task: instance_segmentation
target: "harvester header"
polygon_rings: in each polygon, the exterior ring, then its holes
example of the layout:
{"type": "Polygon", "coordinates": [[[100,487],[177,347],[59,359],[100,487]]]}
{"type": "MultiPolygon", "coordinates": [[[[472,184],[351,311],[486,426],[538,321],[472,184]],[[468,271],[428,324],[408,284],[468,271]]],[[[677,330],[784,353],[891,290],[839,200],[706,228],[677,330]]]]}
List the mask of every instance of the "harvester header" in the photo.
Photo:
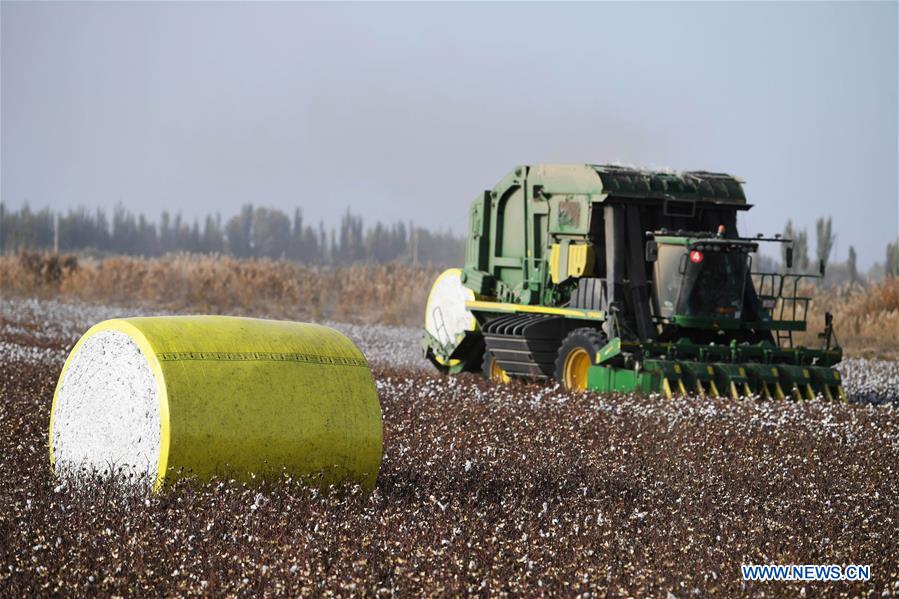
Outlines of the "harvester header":
{"type": "Polygon", "coordinates": [[[746,200],[741,180],[731,175],[701,171],[676,173],[603,165],[521,165],[471,202],[465,266],[444,272],[436,282],[428,302],[423,341],[424,354],[443,372],[479,371],[497,381],[513,378],[554,378],[572,390],[632,391],[807,399],[815,397],[843,398],[838,372],[832,368],[841,358],[828,314],[820,348],[795,346],[792,333],[806,330],[809,298],[800,295],[802,280],[816,275],[754,272],[751,266],[761,243],[787,244],[791,257],[791,239],[741,237],[737,231],[737,212],[753,207],[746,200]]]}

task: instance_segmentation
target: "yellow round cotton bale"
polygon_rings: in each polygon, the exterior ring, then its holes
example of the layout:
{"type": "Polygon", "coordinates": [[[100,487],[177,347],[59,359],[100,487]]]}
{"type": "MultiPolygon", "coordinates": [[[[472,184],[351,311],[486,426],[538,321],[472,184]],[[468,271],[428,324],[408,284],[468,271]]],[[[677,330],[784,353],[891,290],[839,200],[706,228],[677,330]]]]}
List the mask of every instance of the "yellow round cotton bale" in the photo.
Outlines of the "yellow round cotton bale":
{"type": "Polygon", "coordinates": [[[51,466],[65,480],[89,474],[112,475],[156,487],[180,477],[195,476],[202,480],[218,475],[247,479],[286,472],[322,486],[356,482],[369,489],[374,486],[381,463],[383,436],[381,411],[371,371],[363,354],[346,336],[328,327],[312,324],[220,316],[173,316],[118,319],[102,322],[88,330],[71,351],[59,378],[52,406],[49,439],[51,466]]]}

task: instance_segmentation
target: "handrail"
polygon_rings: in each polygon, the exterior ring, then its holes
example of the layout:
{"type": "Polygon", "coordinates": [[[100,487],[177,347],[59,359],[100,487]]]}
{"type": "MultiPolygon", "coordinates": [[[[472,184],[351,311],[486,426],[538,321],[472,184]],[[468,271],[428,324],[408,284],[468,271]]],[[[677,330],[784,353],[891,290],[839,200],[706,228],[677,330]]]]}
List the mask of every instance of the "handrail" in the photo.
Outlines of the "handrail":
{"type": "Polygon", "coordinates": [[[810,296],[803,296],[799,295],[799,282],[803,279],[821,279],[819,274],[793,273],[753,272],[749,274],[753,277],[757,277],[756,291],[758,295],[779,299],[812,300],[810,296]],[[788,288],[791,284],[791,294],[785,296],[784,291],[785,284],[788,288]],[[767,287],[770,287],[770,293],[765,293],[767,287]]]}
{"type": "MultiPolygon", "coordinates": [[[[812,297],[800,295],[799,283],[803,279],[819,279],[821,275],[800,273],[770,273],[754,272],[750,275],[756,278],[757,283],[756,291],[759,296],[774,299],[776,303],[772,312],[778,313],[778,320],[787,320],[807,322],[809,304],[812,297]]],[[[781,336],[778,332],[778,345],[783,346],[782,341],[786,342],[788,347],[792,347],[792,332],[781,336]]]]}

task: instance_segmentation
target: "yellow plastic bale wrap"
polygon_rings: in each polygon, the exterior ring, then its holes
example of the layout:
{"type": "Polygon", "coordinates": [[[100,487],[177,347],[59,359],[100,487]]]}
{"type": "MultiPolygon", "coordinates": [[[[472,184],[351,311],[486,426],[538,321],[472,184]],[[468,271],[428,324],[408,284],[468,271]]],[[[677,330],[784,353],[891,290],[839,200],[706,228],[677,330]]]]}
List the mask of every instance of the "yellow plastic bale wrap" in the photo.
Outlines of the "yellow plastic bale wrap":
{"type": "Polygon", "coordinates": [[[382,457],[382,416],[373,378],[364,354],[347,338],[333,329],[312,324],[218,316],[175,316],[116,319],[96,324],[79,340],[65,363],[54,397],[50,426],[50,459],[59,475],[96,467],[108,462],[114,469],[117,455],[122,463],[136,462],[133,447],[141,446],[140,459],[150,462],[158,450],[157,463],[146,470],[155,473],[153,487],[187,475],[202,479],[224,473],[244,479],[285,470],[298,476],[310,476],[323,485],[354,481],[369,489],[374,486],[382,457]],[[153,422],[158,418],[158,439],[153,422]]]}

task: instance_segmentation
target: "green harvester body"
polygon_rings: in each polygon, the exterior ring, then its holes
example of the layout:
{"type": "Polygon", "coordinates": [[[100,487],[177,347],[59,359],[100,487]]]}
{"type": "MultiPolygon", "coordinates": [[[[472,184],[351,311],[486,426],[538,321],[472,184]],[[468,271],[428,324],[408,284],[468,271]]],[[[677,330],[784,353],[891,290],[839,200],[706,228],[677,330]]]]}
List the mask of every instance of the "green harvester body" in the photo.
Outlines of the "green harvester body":
{"type": "MultiPolygon", "coordinates": [[[[703,171],[676,173],[597,165],[541,165],[517,167],[492,188],[471,202],[465,264],[457,278],[470,297],[464,305],[473,317],[473,326],[453,335],[423,334],[423,353],[444,372],[481,371],[492,378],[557,379],[569,388],[604,392],[681,394],[802,400],[820,397],[845,401],[838,371],[833,368],[842,358],[829,315],[825,316],[820,348],[794,345],[794,333],[806,330],[809,298],[802,295],[803,282],[818,275],[752,272],[752,259],[762,242],[787,244],[787,256],[792,255],[791,239],[738,236],[737,213],[749,209],[739,178],[703,171]]],[[[429,302],[429,319],[441,319],[444,307],[429,302]]]]}

